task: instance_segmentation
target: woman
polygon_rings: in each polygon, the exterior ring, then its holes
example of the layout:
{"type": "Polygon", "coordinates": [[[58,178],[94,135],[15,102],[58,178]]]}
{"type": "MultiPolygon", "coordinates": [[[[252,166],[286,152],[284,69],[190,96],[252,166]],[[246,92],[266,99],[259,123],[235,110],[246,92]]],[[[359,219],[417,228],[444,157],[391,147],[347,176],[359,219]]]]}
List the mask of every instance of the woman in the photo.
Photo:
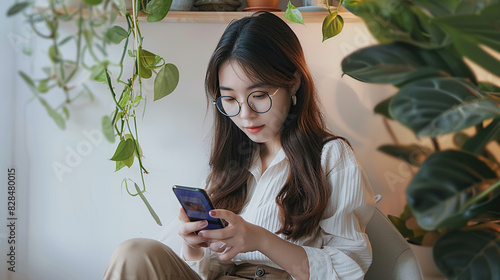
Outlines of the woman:
{"type": "Polygon", "coordinates": [[[371,262],[371,250],[364,229],[372,214],[374,201],[372,192],[363,172],[347,142],[327,131],[318,107],[316,93],[299,41],[287,24],[271,13],[262,12],[233,22],[227,27],[210,61],[205,82],[208,99],[216,106],[214,137],[210,162],[211,172],[207,180],[208,192],[216,209],[209,214],[213,217],[224,219],[228,224],[227,228],[216,230],[202,230],[207,226],[205,221],[190,222],[182,208],[178,217],[183,221],[178,231],[184,241],[180,259],[167,247],[155,241],[135,240],[125,242],[115,254],[106,272],[108,280],[113,274],[123,280],[126,274],[135,273],[149,279],[235,279],[362,279],[371,262]],[[132,261],[115,255],[130,254],[130,250],[139,250],[132,261]]]}

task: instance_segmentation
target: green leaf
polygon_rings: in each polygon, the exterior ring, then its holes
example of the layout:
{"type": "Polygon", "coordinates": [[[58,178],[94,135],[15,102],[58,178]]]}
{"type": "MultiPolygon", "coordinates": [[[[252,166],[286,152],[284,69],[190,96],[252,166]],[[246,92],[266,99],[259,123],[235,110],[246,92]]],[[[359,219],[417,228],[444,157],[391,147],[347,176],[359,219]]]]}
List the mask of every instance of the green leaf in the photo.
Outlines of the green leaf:
{"type": "Polygon", "coordinates": [[[152,0],[147,4],[146,9],[146,11],[150,14],[147,18],[148,23],[149,22],[155,22],[160,21],[166,16],[170,9],[172,2],[172,0],[152,0]]]}
{"type": "Polygon", "coordinates": [[[412,243],[415,244],[421,244],[423,236],[418,236],[416,239],[415,235],[415,232],[407,227],[406,225],[406,221],[398,217],[390,215],[388,215],[388,218],[407,241],[412,243]]]}
{"type": "Polygon", "coordinates": [[[19,74],[26,83],[30,89],[34,94],[37,94],[37,86],[36,88],[35,84],[31,78],[25,73],[21,71],[18,71],[19,74]]]}
{"type": "Polygon", "coordinates": [[[430,149],[416,144],[412,144],[410,145],[383,145],[378,148],[378,150],[388,155],[405,161],[412,165],[416,166],[420,166],[428,156],[434,152],[430,149]]]}
{"type": "Polygon", "coordinates": [[[126,88],[122,93],[121,98],[120,96],[119,106],[123,108],[128,102],[130,98],[130,92],[129,88],[126,88]]]}
{"type": "Polygon", "coordinates": [[[482,155],[485,148],[488,143],[492,141],[500,140],[500,118],[497,118],[492,122],[485,128],[481,130],[475,135],[467,140],[462,147],[463,150],[480,155],[482,155]]]}
{"type": "Polygon", "coordinates": [[[322,26],[323,42],[328,39],[333,37],[337,35],[342,31],[344,24],[343,18],[339,15],[337,11],[336,11],[327,15],[324,20],[322,26]]]}
{"type": "Polygon", "coordinates": [[[25,8],[29,6],[30,2],[20,2],[11,6],[7,12],[7,16],[12,16],[20,12],[25,9],[25,8]]]}
{"type": "Polygon", "coordinates": [[[480,82],[478,85],[479,89],[483,92],[487,92],[500,93],[500,87],[494,84],[487,82],[480,82]]]}
{"type": "Polygon", "coordinates": [[[125,0],[114,0],[114,1],[118,7],[118,9],[120,12],[122,16],[126,16],[127,11],[126,8],[125,0]]]}
{"type": "Polygon", "coordinates": [[[65,106],[62,107],[62,108],[64,116],[65,116],[66,120],[68,120],[70,116],[70,114],[68,108],[65,106]]]}
{"type": "Polygon", "coordinates": [[[60,52],[58,50],[57,46],[53,45],[49,46],[48,55],[52,62],[55,63],[59,62],[61,60],[60,57],[60,52]]]}
{"type": "Polygon", "coordinates": [[[385,99],[375,106],[374,111],[376,114],[380,114],[385,117],[389,119],[392,119],[389,112],[389,105],[392,98],[393,97],[388,97],[390,98],[385,99]]]}
{"type": "Polygon", "coordinates": [[[464,151],[449,150],[435,153],[428,157],[410,183],[406,192],[407,201],[420,226],[424,229],[431,230],[445,228],[455,228],[465,225],[468,220],[485,211],[499,202],[500,192],[498,188],[480,200],[468,206],[468,201],[479,197],[484,189],[498,180],[496,173],[481,159],[475,155],[464,151]]]}
{"type": "Polygon", "coordinates": [[[466,134],[462,132],[458,132],[453,135],[453,142],[456,147],[460,149],[461,149],[464,144],[470,137],[466,134]]]}
{"type": "Polygon", "coordinates": [[[292,5],[290,0],[288,2],[287,8],[285,12],[284,18],[289,21],[292,22],[302,24],[304,24],[302,15],[300,11],[293,5],[292,5]]]}
{"type": "MultiPolygon", "coordinates": [[[[492,21],[481,15],[459,15],[435,19],[434,22],[443,28],[449,35],[452,40],[454,45],[459,52],[495,75],[500,76],[500,62],[496,57],[491,55],[479,46],[484,45],[500,53],[500,19],[492,21]]],[[[500,12],[500,5],[493,7],[500,12]]]]}
{"type": "Polygon", "coordinates": [[[390,115],[396,120],[414,131],[417,136],[428,136],[432,137],[458,131],[480,123],[485,120],[496,117],[500,114],[500,111],[495,100],[488,97],[482,97],[482,93],[474,86],[464,80],[456,78],[432,78],[417,81],[404,85],[400,90],[392,99],[390,103],[390,115]]]}
{"type": "Polygon", "coordinates": [[[162,224],[159,218],[150,204],[142,192],[139,187],[136,183],[134,183],[136,190],[139,195],[147,207],[150,213],[158,225],[162,226],[162,224]]]}
{"type": "Polygon", "coordinates": [[[50,81],[50,78],[48,78],[40,81],[38,85],[37,90],[40,93],[45,93],[49,91],[53,86],[48,86],[48,82],[50,81]]]}
{"type": "Polygon", "coordinates": [[[452,76],[463,77],[475,81],[474,75],[467,65],[461,59],[461,58],[449,50],[426,50],[409,45],[396,43],[392,44],[379,45],[368,47],[358,50],[344,58],[341,65],[344,73],[360,81],[372,83],[389,83],[397,85],[402,85],[414,80],[430,77],[439,77],[452,76]]]}
{"type": "Polygon", "coordinates": [[[105,115],[106,116],[103,116],[101,123],[102,130],[105,137],[110,143],[114,143],[115,142],[115,138],[113,126],[111,118],[109,116],[105,115]]]}
{"type": "Polygon", "coordinates": [[[64,118],[51,107],[43,98],[39,97],[38,99],[39,99],[41,103],[45,108],[50,117],[52,118],[60,129],[63,130],[65,129],[65,122],[64,118]]]}
{"type": "Polygon", "coordinates": [[[174,64],[169,63],[164,66],[159,72],[155,79],[154,86],[154,101],[158,100],[172,93],[177,86],[179,81],[179,72],[177,68],[174,64]]]}
{"type": "Polygon", "coordinates": [[[102,3],[104,1],[102,0],[82,0],[85,4],[90,5],[98,5],[102,3]]]}
{"type": "Polygon", "coordinates": [[[127,159],[134,154],[135,148],[135,142],[131,139],[127,139],[125,140],[121,140],[114,154],[110,160],[115,161],[122,161],[127,159]]]}
{"type": "Polygon", "coordinates": [[[128,32],[123,28],[119,26],[114,26],[110,28],[109,28],[106,33],[106,38],[110,41],[116,44],[118,44],[123,40],[128,37],[128,32]]]}
{"type": "Polygon", "coordinates": [[[141,78],[147,79],[151,77],[152,75],[152,70],[148,67],[150,67],[154,60],[155,55],[149,51],[145,50],[139,48],[139,60],[140,74],[141,78]]]}
{"type": "Polygon", "coordinates": [[[474,280],[497,279],[500,274],[499,268],[500,258],[500,233],[497,225],[488,227],[485,226],[481,228],[454,230],[444,234],[437,240],[434,246],[433,251],[435,262],[438,267],[448,279],[467,279],[474,280]]]}
{"type": "Polygon", "coordinates": [[[122,161],[126,166],[130,168],[133,164],[135,156],[136,155],[132,155],[131,157],[126,160],[122,161]]]}
{"type": "Polygon", "coordinates": [[[116,163],[115,172],[119,171],[121,169],[126,166],[124,162],[122,161],[116,161],[116,163]]]}
{"type": "Polygon", "coordinates": [[[96,81],[101,82],[106,82],[106,64],[104,63],[100,63],[96,65],[95,65],[90,68],[91,72],[90,74],[90,78],[96,81]]]}

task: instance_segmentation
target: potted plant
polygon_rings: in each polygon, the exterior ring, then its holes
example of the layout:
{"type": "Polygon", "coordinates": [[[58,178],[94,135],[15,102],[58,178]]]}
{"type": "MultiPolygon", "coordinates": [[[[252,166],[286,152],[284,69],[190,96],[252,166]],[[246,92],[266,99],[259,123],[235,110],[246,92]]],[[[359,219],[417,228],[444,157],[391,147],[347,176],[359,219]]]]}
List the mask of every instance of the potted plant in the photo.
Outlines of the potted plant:
{"type": "MultiPolygon", "coordinates": [[[[114,161],[116,165],[115,171],[132,166],[135,161],[139,165],[140,183],[136,183],[129,178],[124,178],[122,184],[130,195],[140,197],[159,226],[161,221],[145,197],[146,186],[144,176],[148,172],[142,163],[143,153],[139,140],[136,109],[147,101],[142,84],[146,79],[154,78],[154,101],[162,98],[173,92],[179,82],[179,73],[177,67],[151,51],[143,48],[144,37],[142,37],[138,19],[139,11],[147,14],[147,22],[161,21],[168,13],[172,4],[172,0],[92,0],[70,1],[48,0],[46,6],[35,7],[33,1],[21,0],[12,5],[6,15],[11,16],[21,13],[39,38],[49,40],[51,45],[47,51],[52,65],[42,67],[45,77],[35,77],[23,72],[18,72],[33,93],[34,99],[38,100],[50,116],[61,129],[65,129],[66,123],[70,117],[69,105],[87,95],[92,102],[93,94],[86,85],[90,81],[104,83],[108,86],[110,96],[116,105],[114,110],[102,118],[103,133],[111,143],[118,139],[116,150],[113,155],[108,155],[108,159],[114,161]],[[107,54],[107,46],[113,44],[123,44],[120,62],[110,61],[107,54]],[[122,77],[125,57],[133,60],[134,68],[130,77],[122,77]],[[76,27],[76,32],[61,39],[59,27],[64,25],[76,27]],[[126,28],[113,24],[120,13],[126,22],[126,28]],[[61,102],[55,105],[49,102],[48,95],[61,102]],[[74,50],[76,55],[69,57],[68,50],[74,50]],[[117,69],[118,75],[112,75],[111,70],[117,69]],[[128,11],[125,1],[131,5],[128,11]]],[[[65,170],[57,166],[53,166],[56,174],[65,170]]],[[[28,56],[32,50],[23,49],[28,56]]]]}
{"type": "Polygon", "coordinates": [[[431,139],[432,149],[417,144],[407,145],[386,145],[379,148],[382,152],[406,161],[418,170],[410,182],[406,192],[408,208],[403,218],[414,217],[421,230],[414,231],[407,229],[409,224],[397,218],[392,218],[395,223],[408,238],[429,231],[440,234],[433,246],[433,257],[438,268],[450,279],[498,279],[500,271],[500,154],[496,146],[500,140],[500,94],[499,79],[485,83],[479,80],[470,64],[475,64],[494,75],[500,76],[500,63],[498,53],[500,49],[500,4],[496,1],[471,1],[460,0],[441,2],[422,0],[402,1],[380,0],[344,0],[343,6],[364,20],[373,35],[381,44],[358,50],[343,59],[342,68],[344,73],[362,82],[394,85],[397,89],[396,93],[376,106],[375,112],[410,129],[417,137],[431,139]],[[445,148],[444,138],[453,135],[454,142],[445,148]]]}

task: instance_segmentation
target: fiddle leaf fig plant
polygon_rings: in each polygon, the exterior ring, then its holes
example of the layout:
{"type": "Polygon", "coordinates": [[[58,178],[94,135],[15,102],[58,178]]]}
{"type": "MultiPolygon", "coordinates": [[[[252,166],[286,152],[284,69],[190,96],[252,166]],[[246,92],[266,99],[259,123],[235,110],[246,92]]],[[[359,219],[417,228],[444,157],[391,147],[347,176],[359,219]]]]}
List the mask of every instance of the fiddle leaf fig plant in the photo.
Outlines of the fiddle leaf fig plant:
{"type": "Polygon", "coordinates": [[[401,217],[389,217],[410,243],[424,244],[426,232],[436,234],[433,249],[434,259],[439,269],[450,279],[498,279],[500,255],[500,155],[496,146],[500,143],[500,90],[498,77],[484,83],[471,65],[475,64],[493,75],[500,76],[500,20],[500,4],[498,0],[480,0],[476,1],[456,0],[440,2],[425,0],[400,1],[386,0],[348,0],[341,3],[350,11],[361,18],[380,44],[363,48],[348,55],[342,62],[343,72],[353,78],[365,83],[392,84],[396,89],[396,93],[378,104],[373,111],[384,117],[386,122],[397,122],[408,128],[420,139],[429,139],[432,147],[417,144],[405,145],[393,144],[381,146],[379,150],[411,165],[416,172],[406,190],[407,206],[401,217]],[[443,149],[446,136],[451,136],[455,140],[449,148],[443,149]]]}
{"type": "MultiPolygon", "coordinates": [[[[116,163],[115,172],[126,166],[130,169],[136,160],[138,164],[141,181],[140,186],[130,178],[124,178],[122,184],[130,195],[140,197],[158,225],[161,225],[161,221],[144,194],[146,190],[144,175],[148,173],[142,162],[143,154],[139,139],[136,109],[147,101],[147,97],[143,90],[143,81],[154,77],[154,100],[158,100],[168,95],[174,91],[179,81],[179,71],[174,64],[166,63],[164,59],[151,51],[143,48],[144,38],[141,34],[138,17],[139,10],[149,15],[147,21],[152,22],[160,21],[168,14],[172,0],[132,0],[132,12],[126,10],[125,0],[82,0],[69,7],[62,0],[48,0],[47,7],[35,7],[32,1],[17,2],[8,10],[7,15],[11,16],[21,13],[38,37],[49,40],[51,44],[47,54],[52,65],[43,68],[46,77],[35,78],[23,72],[19,74],[59,128],[64,129],[70,116],[69,105],[87,95],[92,102],[93,95],[86,83],[93,81],[104,83],[108,86],[109,94],[115,105],[115,110],[102,118],[101,125],[104,136],[112,144],[118,139],[116,151],[108,158],[116,163]],[[119,62],[113,62],[108,59],[107,47],[112,44],[124,46],[119,62]],[[64,38],[60,38],[59,26],[73,24],[76,28],[76,32],[64,38]],[[131,77],[123,78],[124,62],[127,55],[132,60],[133,68],[131,77]],[[45,96],[49,95],[54,96],[62,95],[59,105],[51,105],[45,96]],[[120,13],[127,23],[126,28],[113,24],[120,13]],[[68,50],[75,50],[75,56],[71,59],[66,54],[68,50]],[[113,76],[111,69],[119,68],[118,75],[113,76]],[[128,182],[132,182],[134,187],[130,191],[128,182]]],[[[24,53],[31,54],[30,50],[25,48],[24,53]]]]}

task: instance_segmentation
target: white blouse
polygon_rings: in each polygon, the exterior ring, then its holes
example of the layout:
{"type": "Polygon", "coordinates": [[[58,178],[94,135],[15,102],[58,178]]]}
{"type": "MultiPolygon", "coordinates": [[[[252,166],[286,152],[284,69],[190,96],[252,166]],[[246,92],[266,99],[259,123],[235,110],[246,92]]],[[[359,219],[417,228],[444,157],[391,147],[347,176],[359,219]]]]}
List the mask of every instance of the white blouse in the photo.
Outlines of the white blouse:
{"type": "MultiPolygon", "coordinates": [[[[365,233],[365,228],[373,213],[375,202],[371,188],[364,171],[358,163],[352,150],[342,139],[336,139],[325,144],[322,153],[322,168],[332,189],[330,200],[315,234],[292,242],[303,247],[307,255],[311,280],[344,279],[362,279],[371,264],[372,258],[370,243],[365,233]]],[[[240,214],[247,222],[261,226],[274,233],[280,229],[280,224],[278,218],[278,208],[275,199],[287,178],[290,170],[289,162],[282,148],[262,175],[262,162],[258,156],[249,170],[251,174],[247,185],[249,192],[247,203],[240,214]]],[[[226,270],[227,265],[218,259],[218,254],[205,247],[204,257],[198,261],[187,261],[188,265],[205,279],[211,280],[221,272],[226,270]]],[[[237,264],[243,263],[262,264],[282,269],[259,251],[240,253],[231,260],[237,264]]],[[[285,235],[279,234],[280,238],[285,239],[285,235]]]]}

